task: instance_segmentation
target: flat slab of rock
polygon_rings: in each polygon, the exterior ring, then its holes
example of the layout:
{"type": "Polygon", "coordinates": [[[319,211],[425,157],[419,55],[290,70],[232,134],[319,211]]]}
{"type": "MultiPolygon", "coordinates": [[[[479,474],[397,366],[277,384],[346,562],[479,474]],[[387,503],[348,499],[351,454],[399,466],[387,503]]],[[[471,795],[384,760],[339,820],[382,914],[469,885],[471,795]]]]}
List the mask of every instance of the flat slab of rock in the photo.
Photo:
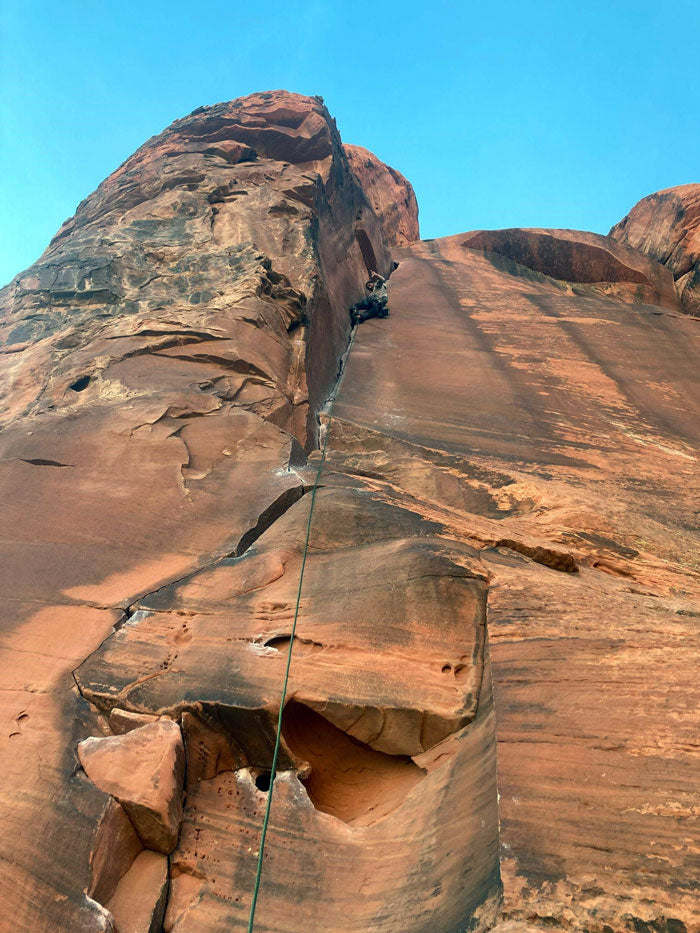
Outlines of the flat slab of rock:
{"type": "Polygon", "coordinates": [[[390,318],[360,326],[336,401],[327,462],[338,478],[384,494],[445,525],[445,536],[474,542],[489,573],[488,626],[496,705],[501,860],[506,916],[515,922],[543,916],[558,929],[695,930],[699,923],[694,854],[700,843],[693,803],[698,797],[697,737],[700,696],[697,677],[700,538],[696,519],[700,450],[700,326],[677,310],[648,304],[650,287],[667,292],[667,273],[609,238],[563,231],[524,231],[454,236],[403,248],[389,287],[390,318]],[[554,553],[568,553],[580,569],[570,574],[554,553]]]}
{"type": "Polygon", "coordinates": [[[182,797],[185,762],[184,749],[180,727],[170,720],[161,720],[130,731],[126,735],[101,738],[89,738],[80,743],[78,750],[80,761],[87,775],[99,788],[115,797],[123,806],[146,848],[166,854],[175,847],[182,815],[182,797]]]}
{"type": "Polygon", "coordinates": [[[124,734],[132,730],[157,721],[158,717],[151,714],[138,713],[118,708],[111,709],[108,721],[111,731],[115,734],[124,734]]]}
{"type": "Polygon", "coordinates": [[[147,850],[138,855],[128,872],[123,876],[112,898],[107,902],[106,908],[113,915],[116,933],[157,933],[161,931],[166,906],[168,889],[168,859],[163,855],[147,850]]]}

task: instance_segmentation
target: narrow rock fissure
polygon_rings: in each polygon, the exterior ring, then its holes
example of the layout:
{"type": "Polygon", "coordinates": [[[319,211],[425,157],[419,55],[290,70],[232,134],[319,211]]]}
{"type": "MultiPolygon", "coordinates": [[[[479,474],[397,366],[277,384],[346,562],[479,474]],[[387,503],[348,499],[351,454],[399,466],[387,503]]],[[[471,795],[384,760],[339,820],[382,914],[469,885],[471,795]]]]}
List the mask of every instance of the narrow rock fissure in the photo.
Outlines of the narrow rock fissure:
{"type": "Polygon", "coordinates": [[[309,492],[311,487],[301,484],[286,491],[261,513],[257,523],[243,534],[235,548],[222,556],[203,564],[192,571],[140,596],[126,607],[121,606],[105,607],[125,610],[125,616],[115,624],[115,631],[131,618],[137,610],[149,608],[148,601],[167,590],[174,588],[203,572],[209,570],[226,561],[242,557],[251,548],[255,541],[292,507],[295,503],[309,492]]]}
{"type": "MultiPolygon", "coordinates": [[[[42,458],[23,458],[21,457],[16,459],[27,464],[37,466],[45,466],[63,468],[70,468],[76,466],[73,464],[63,463],[58,461],[42,458]]],[[[1,462],[8,462],[6,461],[0,461],[1,462]]]]}
{"type": "Polygon", "coordinates": [[[309,491],[305,486],[301,485],[289,490],[276,499],[260,516],[256,525],[247,531],[241,538],[231,557],[241,557],[255,542],[265,532],[301,498],[309,491]]]}

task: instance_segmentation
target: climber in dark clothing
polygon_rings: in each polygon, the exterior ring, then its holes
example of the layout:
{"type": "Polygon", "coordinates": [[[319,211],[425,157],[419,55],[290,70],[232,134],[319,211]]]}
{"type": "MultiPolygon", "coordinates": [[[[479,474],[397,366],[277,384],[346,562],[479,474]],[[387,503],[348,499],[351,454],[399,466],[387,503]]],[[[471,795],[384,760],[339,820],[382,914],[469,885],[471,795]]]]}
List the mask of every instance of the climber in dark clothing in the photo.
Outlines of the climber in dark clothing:
{"type": "Polygon", "coordinates": [[[384,278],[373,270],[366,285],[367,294],[365,298],[353,305],[350,310],[351,320],[354,326],[373,317],[387,317],[389,312],[387,305],[388,299],[386,282],[384,278]]]}

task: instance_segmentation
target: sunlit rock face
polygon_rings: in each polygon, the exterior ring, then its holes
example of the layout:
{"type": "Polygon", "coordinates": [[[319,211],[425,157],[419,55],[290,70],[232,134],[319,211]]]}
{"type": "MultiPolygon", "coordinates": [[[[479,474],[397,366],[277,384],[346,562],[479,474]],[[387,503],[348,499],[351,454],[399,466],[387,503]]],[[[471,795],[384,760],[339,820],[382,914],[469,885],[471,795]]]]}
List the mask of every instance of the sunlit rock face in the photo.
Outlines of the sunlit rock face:
{"type": "Polygon", "coordinates": [[[700,544],[697,517],[700,436],[699,331],[696,321],[667,308],[600,288],[600,262],[653,271],[650,260],[603,237],[560,231],[515,230],[453,236],[398,249],[389,294],[392,316],[360,327],[335,406],[328,466],[366,490],[442,525],[441,539],[473,547],[488,578],[488,626],[497,733],[503,933],[553,929],[584,931],[689,931],[698,928],[695,854],[699,839],[695,811],[699,785],[696,748],[700,691],[692,671],[698,650],[700,544]]]}
{"type": "Polygon", "coordinates": [[[648,196],[639,201],[625,217],[611,229],[610,236],[644,253],[666,266],[672,273],[679,298],[685,311],[696,316],[700,313],[700,184],[689,184],[664,190],[648,196]]]}
{"type": "Polygon", "coordinates": [[[366,150],[343,144],[322,100],[279,91],[199,109],[150,140],[83,202],[37,263],[1,291],[2,654],[2,930],[189,932],[247,929],[286,661],[292,659],[255,929],[290,933],[314,930],[455,933],[466,930],[689,933],[698,923],[693,871],[698,689],[692,676],[698,611],[698,341],[673,268],[614,238],[567,230],[480,231],[419,243],[417,209],[410,183],[366,150]],[[389,276],[390,317],[360,326],[349,351],[349,310],[372,269],[389,276]],[[296,633],[292,632],[311,501],[315,503],[296,633]],[[319,490],[311,495],[324,438],[329,442],[319,490]]]}
{"type": "Polygon", "coordinates": [[[345,144],[344,148],[352,170],[381,221],[386,242],[390,246],[403,246],[419,239],[418,206],[412,186],[402,174],[379,160],[375,155],[363,147],[345,144]]]}
{"type": "MultiPolygon", "coordinates": [[[[6,528],[3,538],[4,649],[11,674],[2,702],[8,725],[3,760],[5,892],[9,928],[26,930],[231,929],[246,928],[290,629],[314,473],[319,410],[334,387],[349,335],[348,306],[362,295],[369,270],[389,275],[399,227],[418,231],[415,199],[408,183],[370,156],[375,175],[368,198],[321,100],[275,92],[198,110],[147,143],[81,204],[38,262],[2,291],[3,384],[0,465],[6,528]],[[406,203],[398,223],[381,180],[400,188],[406,203]]],[[[320,494],[290,694],[259,916],[264,929],[422,929],[489,924],[499,901],[494,724],[485,634],[486,580],[471,548],[441,539],[441,527],[356,489],[353,480],[320,494]],[[365,560],[375,569],[373,587],[365,585],[365,560]]]]}

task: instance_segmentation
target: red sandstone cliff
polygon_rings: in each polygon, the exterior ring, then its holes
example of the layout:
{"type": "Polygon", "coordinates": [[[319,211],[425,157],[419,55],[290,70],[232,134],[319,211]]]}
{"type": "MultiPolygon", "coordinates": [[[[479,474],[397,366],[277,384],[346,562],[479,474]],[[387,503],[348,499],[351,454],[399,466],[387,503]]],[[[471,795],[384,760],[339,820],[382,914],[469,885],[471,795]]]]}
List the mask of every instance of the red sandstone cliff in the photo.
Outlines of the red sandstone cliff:
{"type": "Polygon", "coordinates": [[[3,503],[2,588],[1,883],[3,931],[199,931],[245,929],[315,468],[318,419],[330,391],[337,390],[325,469],[316,502],[256,924],[257,929],[455,933],[462,930],[688,933],[699,924],[694,875],[698,689],[693,678],[700,585],[696,510],[699,407],[697,325],[679,312],[671,268],[610,237],[563,230],[479,231],[420,244],[411,185],[363,149],[344,146],[321,100],[274,91],[196,111],[149,141],[82,203],[38,262],[1,292],[0,491],[3,503]],[[390,318],[361,326],[339,386],[335,380],[348,337],[347,306],[361,294],[368,269],[390,270],[390,318]]]}
{"type": "Polygon", "coordinates": [[[665,265],[672,272],[679,297],[687,312],[697,315],[700,311],[700,184],[690,184],[661,191],[644,198],[637,203],[626,217],[611,229],[610,236],[639,250],[665,265]]]}

